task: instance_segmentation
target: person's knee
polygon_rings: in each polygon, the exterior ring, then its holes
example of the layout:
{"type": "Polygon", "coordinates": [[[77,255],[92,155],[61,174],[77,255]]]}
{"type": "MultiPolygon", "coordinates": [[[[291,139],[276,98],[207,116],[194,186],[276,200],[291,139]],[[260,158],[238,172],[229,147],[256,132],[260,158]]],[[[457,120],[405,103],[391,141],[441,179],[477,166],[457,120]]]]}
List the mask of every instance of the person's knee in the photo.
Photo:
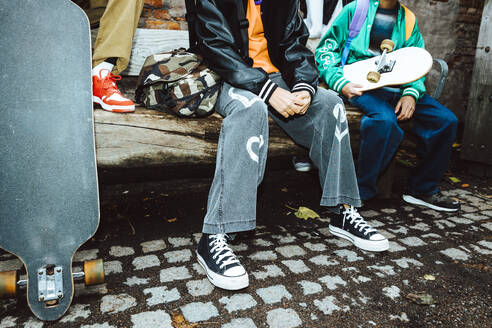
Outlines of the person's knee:
{"type": "Polygon", "coordinates": [[[449,110],[446,115],[443,116],[442,121],[444,126],[449,129],[455,131],[457,128],[458,123],[458,119],[454,113],[449,110]]]}

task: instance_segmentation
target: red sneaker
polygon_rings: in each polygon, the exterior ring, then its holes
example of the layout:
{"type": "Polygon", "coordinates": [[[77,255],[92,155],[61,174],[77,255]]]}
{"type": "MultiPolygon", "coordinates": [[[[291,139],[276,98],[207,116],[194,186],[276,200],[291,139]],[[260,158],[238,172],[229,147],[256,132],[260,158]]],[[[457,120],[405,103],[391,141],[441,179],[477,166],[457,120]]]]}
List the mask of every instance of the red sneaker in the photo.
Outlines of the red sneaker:
{"type": "Polygon", "coordinates": [[[115,80],[121,80],[121,76],[113,74],[107,70],[108,74],[104,78],[101,74],[104,69],[99,72],[98,76],[94,75],[92,76],[93,86],[93,102],[99,104],[104,110],[121,113],[134,112],[135,110],[135,106],[134,102],[124,97],[119,90],[116,84],[115,80]]]}

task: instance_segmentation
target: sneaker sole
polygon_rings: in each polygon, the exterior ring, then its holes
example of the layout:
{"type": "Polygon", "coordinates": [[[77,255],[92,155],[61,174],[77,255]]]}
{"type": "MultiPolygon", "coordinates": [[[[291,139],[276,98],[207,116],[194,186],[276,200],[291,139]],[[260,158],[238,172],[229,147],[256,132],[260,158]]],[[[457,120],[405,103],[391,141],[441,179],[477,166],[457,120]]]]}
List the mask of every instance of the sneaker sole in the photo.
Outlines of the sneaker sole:
{"type": "Polygon", "coordinates": [[[437,206],[430,203],[424,202],[426,201],[421,200],[409,195],[403,195],[403,200],[408,203],[418,205],[424,206],[438,211],[442,211],[453,212],[458,211],[458,209],[454,209],[437,206]]]}
{"type": "Polygon", "coordinates": [[[135,105],[127,106],[119,106],[109,105],[103,102],[99,97],[95,96],[93,96],[93,102],[99,104],[102,108],[104,110],[114,112],[123,113],[127,113],[134,112],[135,110],[135,105]]]}
{"type": "Polygon", "coordinates": [[[329,225],[329,231],[336,236],[343,238],[349,241],[359,248],[367,251],[380,252],[385,251],[389,249],[389,243],[387,239],[376,241],[371,241],[365,240],[353,235],[345,230],[329,225]]]}
{"type": "Polygon", "coordinates": [[[218,274],[209,269],[202,257],[196,251],[197,258],[199,263],[205,271],[210,282],[217,287],[227,290],[238,290],[243,289],[249,286],[249,281],[248,274],[246,273],[240,276],[228,277],[218,274]]]}

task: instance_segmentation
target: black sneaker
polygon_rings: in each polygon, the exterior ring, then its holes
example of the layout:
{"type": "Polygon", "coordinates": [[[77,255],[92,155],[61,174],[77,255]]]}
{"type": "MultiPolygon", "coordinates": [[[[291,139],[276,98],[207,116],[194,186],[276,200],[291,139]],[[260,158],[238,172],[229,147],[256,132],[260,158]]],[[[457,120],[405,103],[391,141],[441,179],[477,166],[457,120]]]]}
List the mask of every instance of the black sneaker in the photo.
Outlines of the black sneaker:
{"type": "Polygon", "coordinates": [[[459,201],[445,196],[438,192],[430,196],[421,196],[408,193],[403,195],[403,200],[408,203],[412,204],[425,206],[438,211],[445,211],[452,212],[460,210],[461,205],[459,201]]]}
{"type": "Polygon", "coordinates": [[[386,251],[389,247],[389,243],[387,239],[376,230],[370,226],[358,212],[357,209],[352,206],[348,208],[343,208],[343,212],[340,214],[336,214],[333,219],[330,220],[329,231],[333,234],[337,236],[348,240],[361,249],[369,251],[386,251]]]}
{"type": "Polygon", "coordinates": [[[245,288],[249,285],[248,275],[244,268],[227,244],[228,235],[223,234],[203,234],[199,242],[198,247],[196,252],[198,261],[205,271],[210,282],[217,287],[228,290],[237,290],[245,288]]]}

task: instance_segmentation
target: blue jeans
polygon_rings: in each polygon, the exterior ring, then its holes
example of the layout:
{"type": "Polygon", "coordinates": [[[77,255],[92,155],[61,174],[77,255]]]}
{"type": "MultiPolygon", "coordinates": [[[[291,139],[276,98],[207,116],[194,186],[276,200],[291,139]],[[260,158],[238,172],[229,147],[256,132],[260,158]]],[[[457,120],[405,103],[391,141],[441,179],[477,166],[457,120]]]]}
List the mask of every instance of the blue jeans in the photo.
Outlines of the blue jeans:
{"type": "MultiPolygon", "coordinates": [[[[362,109],[365,114],[361,120],[360,132],[361,136],[357,169],[358,183],[361,199],[366,200],[373,198],[377,192],[376,182],[379,175],[387,166],[399,147],[404,135],[403,130],[399,127],[394,109],[400,97],[400,93],[384,89],[364,92],[361,97],[354,97],[349,100],[352,104],[362,109]]],[[[417,156],[420,161],[411,174],[408,183],[408,192],[420,195],[431,195],[438,192],[438,184],[447,169],[451,153],[452,145],[456,137],[457,123],[457,118],[450,110],[442,105],[435,99],[425,94],[417,103],[413,118],[413,131],[417,137],[417,156]]]]}

